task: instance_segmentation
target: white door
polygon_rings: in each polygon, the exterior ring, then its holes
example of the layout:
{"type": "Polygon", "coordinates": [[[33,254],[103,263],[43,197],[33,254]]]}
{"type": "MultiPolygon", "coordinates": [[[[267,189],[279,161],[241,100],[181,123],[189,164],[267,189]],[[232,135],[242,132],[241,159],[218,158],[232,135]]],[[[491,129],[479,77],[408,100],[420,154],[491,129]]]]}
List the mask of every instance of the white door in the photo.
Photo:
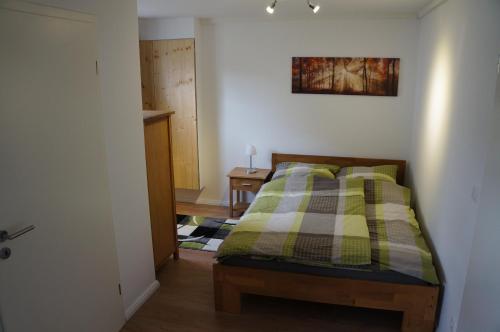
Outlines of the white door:
{"type": "Polygon", "coordinates": [[[109,194],[98,77],[96,73],[96,24],[92,16],[24,3],[0,0],[0,231],[7,231],[11,237],[28,226],[33,225],[34,229],[14,239],[0,242],[0,256],[11,252],[9,259],[0,259],[0,315],[5,332],[71,331],[100,332],[118,331],[124,322],[124,314],[118,287],[119,279],[112,224],[111,206],[109,194]]]}

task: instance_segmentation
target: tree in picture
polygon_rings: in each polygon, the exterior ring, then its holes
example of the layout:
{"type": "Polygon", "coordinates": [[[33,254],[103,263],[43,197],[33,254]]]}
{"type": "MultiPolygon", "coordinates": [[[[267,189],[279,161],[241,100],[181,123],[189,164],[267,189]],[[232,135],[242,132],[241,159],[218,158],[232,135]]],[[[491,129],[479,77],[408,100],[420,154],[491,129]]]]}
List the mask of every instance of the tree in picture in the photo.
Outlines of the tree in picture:
{"type": "Polygon", "coordinates": [[[398,96],[399,71],[400,58],[394,58],[339,57],[292,57],[292,93],[327,94],[360,95],[385,96],[398,96]]]}

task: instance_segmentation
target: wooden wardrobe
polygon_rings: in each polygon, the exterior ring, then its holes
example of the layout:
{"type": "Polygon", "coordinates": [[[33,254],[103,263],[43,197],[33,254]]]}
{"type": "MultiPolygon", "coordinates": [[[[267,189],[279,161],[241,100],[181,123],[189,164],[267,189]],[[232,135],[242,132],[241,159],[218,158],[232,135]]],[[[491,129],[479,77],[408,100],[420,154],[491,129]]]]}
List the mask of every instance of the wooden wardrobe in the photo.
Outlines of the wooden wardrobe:
{"type": "Polygon", "coordinates": [[[178,259],[177,232],[174,179],[172,163],[171,142],[171,120],[172,112],[160,111],[143,111],[144,125],[145,148],[150,215],[151,228],[153,247],[155,268],[158,269],[168,260],[171,255],[178,259]]]}
{"type": "Polygon", "coordinates": [[[195,50],[194,39],[181,39],[177,40],[156,40],[140,41],[140,52],[143,110],[160,110],[176,112],[171,118],[172,124],[172,143],[173,165],[176,188],[200,190],[199,180],[197,118],[196,101],[195,50]]]}

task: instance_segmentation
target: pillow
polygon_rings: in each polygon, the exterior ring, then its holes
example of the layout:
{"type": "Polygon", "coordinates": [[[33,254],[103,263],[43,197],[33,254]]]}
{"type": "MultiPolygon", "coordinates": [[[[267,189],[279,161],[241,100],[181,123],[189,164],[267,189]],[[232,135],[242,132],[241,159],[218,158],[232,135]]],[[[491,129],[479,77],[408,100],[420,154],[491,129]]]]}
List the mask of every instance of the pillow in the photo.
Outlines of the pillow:
{"type": "Polygon", "coordinates": [[[361,166],[347,167],[342,168],[337,174],[337,178],[348,178],[363,177],[364,179],[368,179],[386,181],[396,183],[398,165],[383,165],[381,166],[365,167],[361,166]]]}
{"type": "Polygon", "coordinates": [[[274,179],[285,176],[297,175],[302,176],[311,175],[324,177],[332,179],[336,179],[334,174],[341,168],[337,165],[319,164],[315,164],[295,162],[284,162],[280,163],[276,166],[276,171],[273,176],[273,180],[274,179]]]}

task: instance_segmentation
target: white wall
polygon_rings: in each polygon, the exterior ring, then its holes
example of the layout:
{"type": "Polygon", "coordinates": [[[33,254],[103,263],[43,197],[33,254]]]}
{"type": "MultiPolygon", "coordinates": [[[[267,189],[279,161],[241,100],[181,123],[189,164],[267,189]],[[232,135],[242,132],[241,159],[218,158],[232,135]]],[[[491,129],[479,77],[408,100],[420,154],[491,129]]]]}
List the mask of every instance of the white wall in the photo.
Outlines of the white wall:
{"type": "Polygon", "coordinates": [[[271,152],[398,158],[407,159],[410,145],[416,70],[417,19],[403,19],[348,19],[293,21],[257,20],[223,20],[212,22],[202,22],[196,51],[201,53],[197,72],[198,88],[198,117],[201,184],[206,188],[198,202],[213,203],[226,202],[228,191],[226,174],[235,166],[249,164],[244,152],[245,143],[256,144],[258,154],[255,159],[256,167],[271,167],[271,152]],[[342,96],[338,95],[309,95],[291,94],[291,60],[292,56],[354,56],[401,57],[401,67],[399,97],[342,96]]]}
{"type": "MultiPolygon", "coordinates": [[[[477,220],[465,287],[460,318],[459,330],[464,332],[473,331],[500,331],[500,288],[498,284],[500,277],[500,268],[499,259],[500,245],[498,238],[500,231],[500,224],[499,220],[500,214],[500,173],[500,131],[494,130],[494,137],[488,154],[477,220]]],[[[492,123],[500,125],[500,80],[497,81],[496,110],[492,123]]]]}
{"type": "Polygon", "coordinates": [[[196,19],[187,17],[188,18],[147,18],[139,19],[139,36],[141,40],[151,40],[172,39],[195,38],[195,29],[196,19]]]}
{"type": "Polygon", "coordinates": [[[67,9],[86,12],[96,15],[98,27],[99,65],[104,124],[107,149],[107,155],[114,226],[125,315],[129,317],[159,284],[155,279],[149,218],[143,128],[141,108],[139,52],[138,43],[137,0],[37,0],[37,2],[67,9]]]}
{"type": "Polygon", "coordinates": [[[497,56],[500,49],[500,35],[499,2],[494,0],[469,1],[465,0],[449,0],[421,20],[419,30],[420,38],[418,46],[418,76],[412,150],[409,165],[417,206],[418,216],[430,235],[443,269],[445,291],[439,331],[454,331],[458,321],[475,226],[478,206],[477,201],[480,194],[488,146],[493,126],[493,106],[495,89],[497,56]]]}

